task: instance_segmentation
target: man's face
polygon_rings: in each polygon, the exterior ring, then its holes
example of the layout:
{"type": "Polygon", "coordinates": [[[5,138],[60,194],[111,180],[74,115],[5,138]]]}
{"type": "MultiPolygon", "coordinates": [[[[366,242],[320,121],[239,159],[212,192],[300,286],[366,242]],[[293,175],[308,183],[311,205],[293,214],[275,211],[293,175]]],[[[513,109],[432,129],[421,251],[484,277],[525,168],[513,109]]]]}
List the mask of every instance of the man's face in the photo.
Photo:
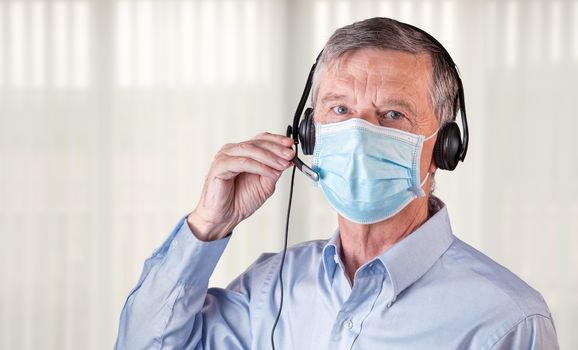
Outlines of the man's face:
{"type": "MultiPolygon", "coordinates": [[[[367,48],[346,54],[340,59],[322,68],[319,78],[320,82],[315,105],[314,117],[315,123],[326,124],[356,118],[364,119],[376,125],[394,128],[421,135],[428,136],[434,133],[439,126],[431,103],[430,94],[432,70],[430,57],[426,54],[412,54],[396,51],[367,48]]],[[[423,179],[428,171],[432,172],[436,170],[431,161],[435,137],[424,143],[421,157],[420,176],[423,179]]],[[[424,191],[430,191],[424,187],[424,191]]]]}

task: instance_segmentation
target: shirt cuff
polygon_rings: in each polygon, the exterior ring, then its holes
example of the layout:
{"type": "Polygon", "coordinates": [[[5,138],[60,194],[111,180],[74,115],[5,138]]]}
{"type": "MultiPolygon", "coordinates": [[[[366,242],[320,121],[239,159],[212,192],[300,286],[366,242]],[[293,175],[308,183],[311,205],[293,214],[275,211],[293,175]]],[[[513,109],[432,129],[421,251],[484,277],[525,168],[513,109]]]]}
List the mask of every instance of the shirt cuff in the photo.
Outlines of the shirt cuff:
{"type": "Polygon", "coordinates": [[[173,237],[160,268],[160,272],[166,275],[171,279],[184,284],[204,284],[208,285],[209,279],[230,239],[230,234],[223,239],[208,242],[199,240],[191,231],[186,221],[187,217],[184,217],[180,222],[175,229],[176,233],[173,237]]]}

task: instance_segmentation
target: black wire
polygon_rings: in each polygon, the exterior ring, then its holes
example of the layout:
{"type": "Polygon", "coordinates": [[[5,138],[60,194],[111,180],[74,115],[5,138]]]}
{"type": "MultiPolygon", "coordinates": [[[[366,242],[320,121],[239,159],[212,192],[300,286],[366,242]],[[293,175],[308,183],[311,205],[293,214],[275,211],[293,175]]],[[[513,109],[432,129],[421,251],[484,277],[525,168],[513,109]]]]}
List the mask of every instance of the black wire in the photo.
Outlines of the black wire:
{"type": "Polygon", "coordinates": [[[271,341],[272,349],[275,350],[274,336],[275,330],[280,318],[283,305],[284,296],[283,279],[282,275],[285,259],[287,249],[288,237],[288,231],[292,200],[294,183],[294,179],[296,170],[296,166],[293,166],[291,178],[290,190],[286,222],[285,231],[284,244],[281,262],[279,270],[280,294],[280,303],[278,312],[271,333],[271,341]]]}

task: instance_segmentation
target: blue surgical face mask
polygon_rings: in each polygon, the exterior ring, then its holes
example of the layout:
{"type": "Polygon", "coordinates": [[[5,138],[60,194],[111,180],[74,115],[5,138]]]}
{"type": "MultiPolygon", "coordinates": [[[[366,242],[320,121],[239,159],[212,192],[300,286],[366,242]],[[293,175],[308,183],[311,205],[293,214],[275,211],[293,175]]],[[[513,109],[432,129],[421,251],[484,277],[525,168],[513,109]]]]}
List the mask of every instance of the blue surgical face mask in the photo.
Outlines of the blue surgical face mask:
{"type": "Polygon", "coordinates": [[[414,199],[425,195],[422,187],[429,175],[420,182],[420,161],[423,142],[434,136],[437,132],[427,137],[391,128],[376,126],[362,119],[352,118],[345,121],[327,124],[316,124],[316,140],[313,158],[313,169],[320,175],[316,186],[320,186],[327,200],[338,213],[350,221],[362,224],[370,224],[390,218],[399,212],[414,199]]]}

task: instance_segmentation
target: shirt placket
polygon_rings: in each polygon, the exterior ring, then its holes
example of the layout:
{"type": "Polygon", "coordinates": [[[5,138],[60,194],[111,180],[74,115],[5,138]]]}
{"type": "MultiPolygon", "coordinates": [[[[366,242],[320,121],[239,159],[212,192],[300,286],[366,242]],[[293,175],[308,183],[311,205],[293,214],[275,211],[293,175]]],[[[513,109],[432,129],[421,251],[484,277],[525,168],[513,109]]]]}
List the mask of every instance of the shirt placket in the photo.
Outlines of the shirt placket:
{"type": "Polygon", "coordinates": [[[333,325],[331,335],[327,349],[353,349],[355,342],[361,331],[364,321],[370,313],[377,299],[381,292],[385,275],[384,270],[375,261],[361,268],[356,275],[353,287],[349,296],[337,314],[333,325]]]}

